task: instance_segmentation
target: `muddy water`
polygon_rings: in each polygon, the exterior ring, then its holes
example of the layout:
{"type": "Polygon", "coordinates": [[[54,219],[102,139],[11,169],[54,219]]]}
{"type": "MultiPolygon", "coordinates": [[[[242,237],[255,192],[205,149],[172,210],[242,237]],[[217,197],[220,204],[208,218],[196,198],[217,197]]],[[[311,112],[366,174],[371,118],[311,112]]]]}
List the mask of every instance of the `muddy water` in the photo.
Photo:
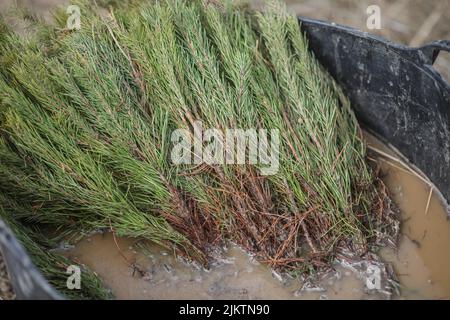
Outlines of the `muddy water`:
{"type": "MultiPolygon", "coordinates": [[[[362,273],[341,265],[336,265],[336,271],[325,276],[317,283],[311,286],[304,283],[299,279],[284,279],[256,261],[240,249],[231,245],[225,259],[218,261],[208,270],[199,269],[177,260],[172,254],[157,246],[150,246],[144,251],[135,249],[135,243],[130,239],[114,239],[112,234],[97,234],[83,240],[68,254],[90,267],[99,274],[118,299],[382,299],[388,297],[375,290],[368,290],[366,276],[362,273]],[[132,265],[138,265],[140,270],[136,270],[132,265]]],[[[407,168],[395,160],[372,151],[372,157],[376,158],[382,169],[383,177],[393,199],[400,208],[402,224],[400,241],[398,250],[383,249],[381,255],[383,260],[392,265],[400,284],[400,294],[392,297],[399,299],[450,299],[450,224],[440,201],[435,193],[430,194],[430,186],[407,168]]],[[[368,143],[376,149],[393,155],[393,153],[371,136],[367,136],[368,143]]]]}
{"type": "MultiPolygon", "coordinates": [[[[383,250],[382,255],[385,261],[393,263],[395,270],[402,285],[401,298],[414,299],[426,298],[439,299],[450,299],[450,224],[441,201],[436,192],[430,193],[431,187],[406,168],[394,160],[380,157],[379,162],[385,175],[383,179],[389,189],[392,198],[400,208],[402,222],[400,243],[397,253],[389,250],[383,250]]],[[[369,144],[392,155],[396,155],[371,136],[367,136],[369,144]]]]}
{"type": "Polygon", "coordinates": [[[372,298],[364,293],[364,283],[351,271],[340,268],[339,273],[330,274],[316,287],[312,288],[308,291],[301,292],[302,284],[294,279],[282,280],[278,274],[271,272],[268,268],[254,260],[246,253],[236,246],[229,246],[227,258],[217,262],[208,270],[200,269],[179,261],[163,249],[157,246],[150,246],[145,254],[134,251],[133,246],[133,241],[129,239],[117,239],[117,246],[111,233],[101,235],[95,235],[84,240],[71,252],[72,257],[94,269],[102,278],[118,299],[308,299],[331,298],[358,299],[362,297],[372,298]],[[145,274],[141,274],[131,266],[137,264],[145,274]]]}

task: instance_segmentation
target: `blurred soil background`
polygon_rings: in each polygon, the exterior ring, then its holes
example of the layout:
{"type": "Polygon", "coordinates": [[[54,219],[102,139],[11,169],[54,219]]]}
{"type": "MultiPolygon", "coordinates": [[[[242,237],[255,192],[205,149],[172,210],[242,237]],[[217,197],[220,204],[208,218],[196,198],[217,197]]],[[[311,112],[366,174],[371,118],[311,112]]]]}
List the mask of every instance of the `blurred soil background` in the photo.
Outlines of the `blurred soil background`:
{"type": "MultiPolygon", "coordinates": [[[[445,39],[450,41],[450,0],[285,0],[289,11],[295,14],[308,17],[350,26],[363,31],[381,36],[392,41],[414,47],[420,46],[435,40],[445,39]],[[381,30],[368,30],[366,23],[368,17],[367,8],[371,5],[379,5],[381,14],[381,30]]],[[[28,8],[47,19],[51,19],[51,10],[59,5],[68,6],[71,2],[67,0],[0,0],[0,13],[7,15],[8,9],[12,6],[22,6],[28,8]]],[[[0,254],[0,299],[10,299],[14,297],[6,277],[6,270],[0,254]]],[[[445,78],[450,82],[450,53],[441,52],[434,66],[441,74],[445,78]]],[[[251,4],[258,9],[263,8],[264,0],[249,0],[251,4]]],[[[20,24],[16,28],[21,29],[20,24]]]]}

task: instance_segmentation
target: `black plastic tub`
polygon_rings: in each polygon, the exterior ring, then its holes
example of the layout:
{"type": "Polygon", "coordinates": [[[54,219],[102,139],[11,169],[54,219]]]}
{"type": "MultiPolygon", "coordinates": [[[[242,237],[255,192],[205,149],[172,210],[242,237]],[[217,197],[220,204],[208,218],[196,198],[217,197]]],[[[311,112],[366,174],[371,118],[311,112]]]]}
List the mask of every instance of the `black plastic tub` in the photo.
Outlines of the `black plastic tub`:
{"type": "MultiPolygon", "coordinates": [[[[446,205],[447,211],[450,215],[450,85],[435,70],[432,66],[441,50],[450,51],[450,41],[444,40],[436,41],[419,48],[409,48],[347,27],[305,18],[299,18],[302,30],[308,37],[311,49],[319,60],[343,88],[350,100],[357,116],[363,127],[405,156],[404,160],[427,176],[446,205]]],[[[33,265],[27,254],[6,225],[0,220],[0,248],[6,263],[16,295],[18,299],[60,299],[61,297],[47,282],[33,265]]]]}
{"type": "Polygon", "coordinates": [[[441,50],[450,52],[450,41],[444,40],[436,41],[419,48],[411,48],[389,42],[384,39],[346,27],[300,17],[302,29],[308,37],[310,46],[318,60],[322,63],[342,87],[349,98],[359,120],[363,127],[394,148],[406,157],[405,161],[414,166],[427,176],[447,206],[447,211],[450,215],[450,85],[432,66],[441,50]]]}

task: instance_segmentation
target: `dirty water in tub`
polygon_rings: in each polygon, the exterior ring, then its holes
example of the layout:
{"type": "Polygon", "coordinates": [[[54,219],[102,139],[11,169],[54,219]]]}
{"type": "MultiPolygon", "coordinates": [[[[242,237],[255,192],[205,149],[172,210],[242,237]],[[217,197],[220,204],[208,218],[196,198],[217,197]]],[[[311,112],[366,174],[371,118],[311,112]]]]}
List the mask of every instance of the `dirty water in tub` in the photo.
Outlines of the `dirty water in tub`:
{"type": "MultiPolygon", "coordinates": [[[[297,279],[282,277],[256,261],[238,247],[229,245],[225,258],[214,263],[209,270],[200,269],[178,260],[168,251],[155,245],[147,246],[145,250],[136,249],[134,239],[114,238],[111,233],[93,235],[84,239],[66,254],[96,271],[118,299],[384,299],[390,297],[382,290],[372,290],[374,282],[367,281],[371,275],[367,271],[367,265],[360,269],[347,265],[335,265],[335,271],[326,275],[313,285],[297,279]],[[140,266],[138,271],[130,265],[140,266]]],[[[401,231],[397,250],[383,248],[380,253],[383,261],[390,265],[396,276],[399,284],[399,294],[394,293],[390,298],[399,299],[450,299],[450,225],[441,202],[434,192],[430,194],[430,186],[407,168],[386,154],[393,156],[393,152],[371,136],[366,134],[367,141],[372,148],[371,157],[377,159],[382,171],[384,181],[401,212],[401,231]]]]}

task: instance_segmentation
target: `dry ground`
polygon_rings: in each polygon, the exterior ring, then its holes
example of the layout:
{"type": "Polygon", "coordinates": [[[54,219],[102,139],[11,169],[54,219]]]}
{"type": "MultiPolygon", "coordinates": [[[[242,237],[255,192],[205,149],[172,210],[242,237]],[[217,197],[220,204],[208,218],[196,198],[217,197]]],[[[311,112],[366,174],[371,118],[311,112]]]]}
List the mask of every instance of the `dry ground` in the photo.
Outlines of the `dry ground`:
{"type": "Polygon", "coordinates": [[[4,299],[8,300],[9,299],[13,299],[14,295],[11,289],[11,286],[7,278],[7,274],[6,267],[3,260],[1,254],[0,256],[0,300],[4,299]]]}

